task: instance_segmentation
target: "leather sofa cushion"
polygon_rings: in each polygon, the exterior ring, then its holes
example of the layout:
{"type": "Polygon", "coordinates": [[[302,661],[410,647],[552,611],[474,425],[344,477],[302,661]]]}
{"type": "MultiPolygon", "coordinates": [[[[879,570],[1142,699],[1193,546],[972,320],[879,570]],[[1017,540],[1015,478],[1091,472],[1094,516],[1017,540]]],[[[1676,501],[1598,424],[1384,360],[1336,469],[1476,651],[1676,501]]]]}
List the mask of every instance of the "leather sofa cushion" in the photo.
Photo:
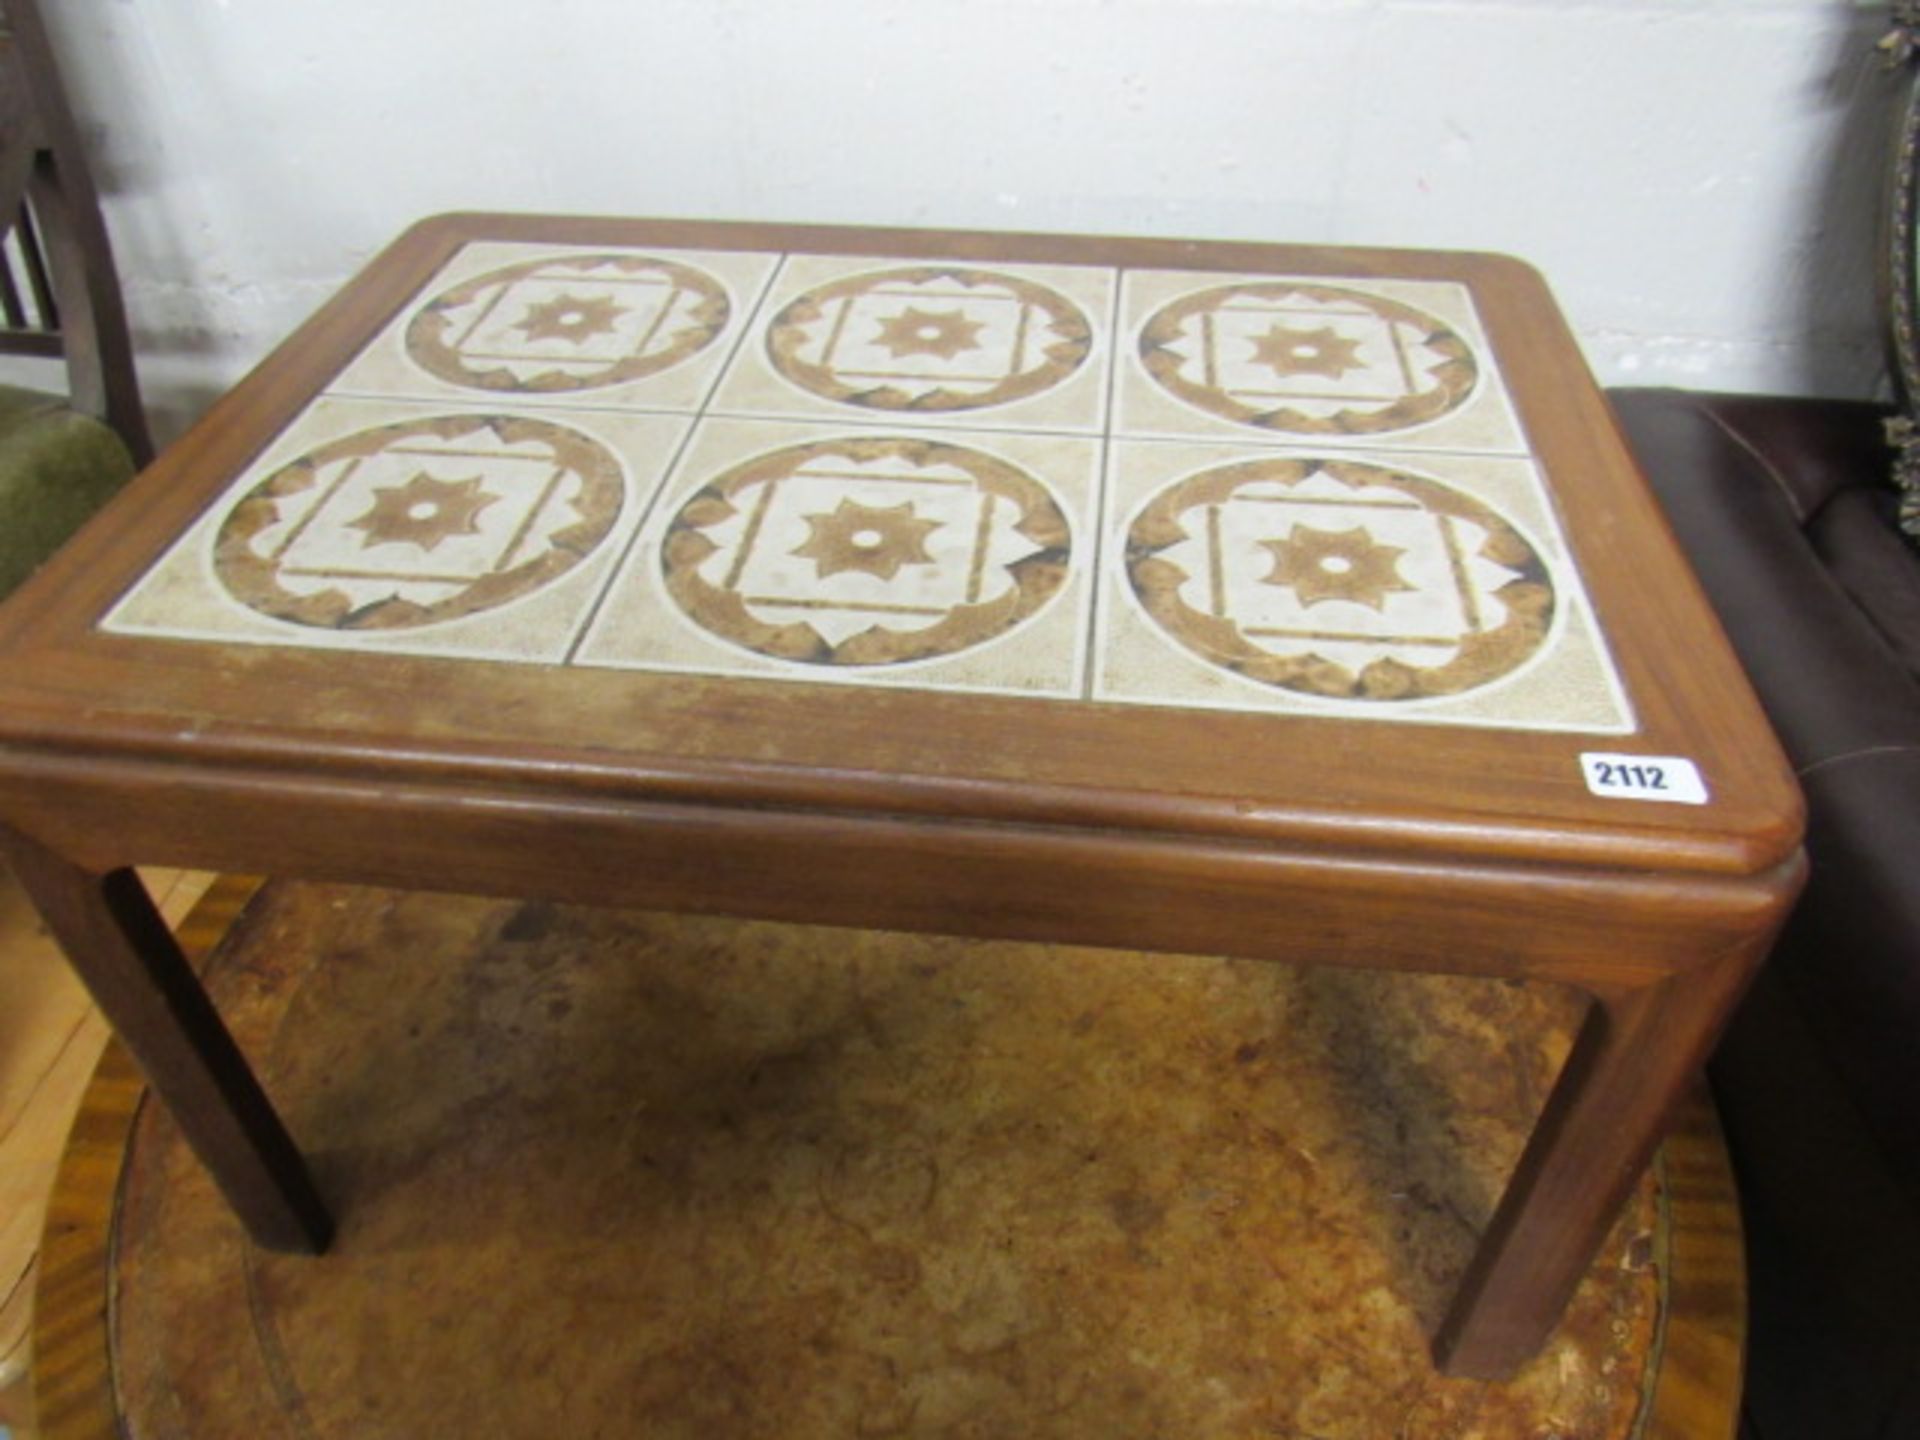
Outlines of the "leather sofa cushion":
{"type": "Polygon", "coordinates": [[[1822,562],[1871,623],[1910,675],[1920,679],[1920,553],[1897,529],[1897,496],[1876,486],[1858,485],[1838,491],[1807,524],[1807,534],[1822,562]]]}
{"type": "MultiPolygon", "coordinates": [[[[1836,505],[1857,506],[1843,495],[1884,493],[1890,453],[1879,441],[1878,409],[1860,403],[1704,395],[1666,390],[1610,391],[1616,413],[1738,652],[1787,751],[1799,767],[1920,741],[1920,680],[1882,629],[1895,623],[1891,615],[1871,616],[1839,574],[1848,574],[1863,593],[1898,592],[1880,558],[1850,559],[1836,572],[1803,530],[1836,505]]],[[[1854,517],[1841,514],[1829,537],[1837,544],[1854,517]]]]}
{"type": "Polygon", "coordinates": [[[1911,744],[1838,759],[1803,771],[1800,781],[1808,797],[1810,880],[1771,961],[1797,999],[1805,1024],[1821,1044],[1910,1205],[1920,1209],[1920,995],[1920,736],[1911,744]]]}
{"type": "Polygon", "coordinates": [[[1706,588],[1798,773],[1808,801],[1809,885],[1769,964],[1770,978],[1788,993],[1910,1205],[1920,1203],[1920,916],[1920,680],[1910,662],[1920,646],[1920,563],[1883,519],[1889,459],[1874,407],[1840,402],[1699,395],[1674,391],[1614,391],[1610,397],[1624,430],[1706,588]]]}
{"type": "Polygon", "coordinates": [[[1882,421],[1891,411],[1868,402],[1808,400],[1653,389],[1622,389],[1609,392],[1624,419],[1630,412],[1636,433],[1652,425],[1674,442],[1685,428],[1702,432],[1694,443],[1714,455],[1715,468],[1737,467],[1750,482],[1777,491],[1799,523],[1806,524],[1842,489],[1867,484],[1884,487],[1891,472],[1892,452],[1884,442],[1882,421]]]}

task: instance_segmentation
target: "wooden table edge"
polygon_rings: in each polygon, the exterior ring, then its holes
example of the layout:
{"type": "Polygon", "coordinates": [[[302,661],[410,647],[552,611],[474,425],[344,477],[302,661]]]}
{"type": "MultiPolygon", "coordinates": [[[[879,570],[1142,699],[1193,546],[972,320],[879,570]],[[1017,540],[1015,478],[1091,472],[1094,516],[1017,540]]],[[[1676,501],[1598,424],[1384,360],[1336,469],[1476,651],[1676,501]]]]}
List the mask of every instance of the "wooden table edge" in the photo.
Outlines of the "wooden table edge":
{"type": "MultiPolygon", "coordinates": [[[[1411,824],[1384,807],[1287,811],[1274,805],[1246,806],[1219,795],[1156,796],[1149,805],[1122,791],[993,781],[952,783],[929,775],[824,773],[812,765],[713,766],[687,756],[565,751],[511,759],[492,744],[491,767],[548,783],[569,770],[603,785],[622,768],[672,793],[710,784],[723,803],[872,810],[856,790],[919,810],[992,820],[1140,825],[1145,829],[1352,844],[1364,850],[1547,858],[1568,863],[1753,876],[1787,861],[1802,841],[1805,805],[1781,758],[1733,823],[1719,831],[1674,827],[1671,806],[1626,811],[1603,827],[1492,812],[1429,813],[1411,824]],[[847,803],[828,801],[836,786],[847,803]]],[[[155,494],[203,462],[202,453],[245,416],[248,432],[275,433],[309,400],[304,355],[372,337],[417,294],[417,285],[466,244],[484,240],[584,243],[714,246],[723,242],[877,255],[937,240],[942,249],[1085,264],[1088,244],[1107,247],[1114,267],[1165,265],[1200,270],[1263,269],[1284,256],[1294,270],[1366,271],[1484,286],[1502,309],[1521,296],[1542,302],[1570,355],[1578,352],[1541,273],[1522,259],[1490,252],[1008,232],[452,211],[419,219],[370,258],[359,276],[322,306],[138,481],[155,494]]],[[[49,619],[59,646],[73,641],[81,611],[97,617],[114,599],[94,577],[55,562],[30,580],[0,612],[0,651],[14,675],[0,684],[0,744],[116,747],[128,743],[178,759],[263,764],[277,752],[272,736],[208,730],[186,734],[182,715],[94,717],[77,729],[59,694],[39,691],[27,677],[54,652],[31,639],[34,623],[49,619]],[[31,730],[35,713],[48,715],[51,731],[31,730]]],[[[336,747],[325,733],[305,733],[285,738],[310,763],[367,763],[381,740],[369,735],[336,747]]],[[[384,752],[395,765],[426,755],[442,766],[470,763],[457,749],[408,736],[384,752]]],[[[1573,424],[1618,436],[1617,424],[1597,392],[1579,393],[1573,424]]],[[[110,505],[82,534],[123,534],[137,523],[139,506],[110,505]]],[[[1644,747],[1645,736],[1594,737],[1591,748],[1644,747]]],[[[206,643],[130,641],[83,627],[87,644],[206,643]]]]}
{"type": "Polygon", "coordinates": [[[85,732],[36,722],[33,709],[10,705],[0,684],[0,793],[10,779],[116,764],[211,777],[296,775],[351,785],[395,782],[550,796],[557,806],[574,799],[801,812],[850,819],[912,818],[1021,827],[1057,827],[1282,847],[1309,845],[1356,855],[1515,863],[1737,879],[1762,876],[1793,857],[1803,841],[1804,810],[1791,810],[1766,829],[1722,838],[1623,823],[1605,831],[1539,823],[1492,812],[1410,816],[1361,806],[1334,809],[1053,783],[1014,784],[993,779],[902,774],[835,767],[527,746],[512,753],[494,744],[409,738],[300,736],[222,728],[195,729],[162,720],[94,722],[85,732]]]}
{"type": "Polygon", "coordinates": [[[57,763],[16,755],[0,767],[0,803],[12,832],[97,875],[144,863],[212,870],[258,867],[262,854],[286,853],[289,876],[468,893],[536,894],[563,901],[727,913],[768,919],[1166,951],[1231,953],[1247,958],[1298,959],[1296,937],[1274,924],[1305,902],[1394,894],[1411,914],[1462,906],[1512,912],[1546,904],[1560,914],[1561,944],[1525,962],[1466,943],[1441,950],[1431,935],[1375,926],[1379,955],[1331,961],[1363,968],[1521,974],[1561,981],[1606,1000],[1715,963],[1724,949],[1775,929],[1805,881],[1803,852],[1760,874],[1724,875],[1335,848],[1321,843],[1053,823],[956,822],[945,816],[714,803],[422,779],[416,774],[329,775],[304,767],[251,771],[69,757],[57,763]],[[1129,888],[1129,903],[1112,914],[1089,912],[1050,887],[1085,883],[1097,875],[1129,888]],[[1598,924],[1631,908],[1638,922],[1605,957],[1585,951],[1567,916],[1598,924]],[[594,863],[548,864],[540,847],[563,829],[594,863]],[[363,822],[374,798],[385,828],[369,833],[363,822]],[[449,873],[443,855],[458,851],[464,868],[449,873]]]}
{"type": "Polygon", "coordinates": [[[1355,244],[1060,231],[1033,231],[775,221],[715,217],[557,214],[549,212],[454,209],[414,220],[392,243],[450,251],[477,238],[511,243],[608,244],[642,243],[663,248],[712,248],[715,235],[731,235],[744,247],[806,253],[884,256],[922,254],[933,241],[963,260],[974,255],[1015,263],[1087,264],[1085,248],[1094,243],[1116,258],[1099,262],[1116,268],[1259,272],[1271,270],[1276,256],[1331,272],[1343,266],[1391,278],[1459,277],[1548,287],[1541,270],[1517,256],[1474,248],[1418,248],[1355,244]]]}

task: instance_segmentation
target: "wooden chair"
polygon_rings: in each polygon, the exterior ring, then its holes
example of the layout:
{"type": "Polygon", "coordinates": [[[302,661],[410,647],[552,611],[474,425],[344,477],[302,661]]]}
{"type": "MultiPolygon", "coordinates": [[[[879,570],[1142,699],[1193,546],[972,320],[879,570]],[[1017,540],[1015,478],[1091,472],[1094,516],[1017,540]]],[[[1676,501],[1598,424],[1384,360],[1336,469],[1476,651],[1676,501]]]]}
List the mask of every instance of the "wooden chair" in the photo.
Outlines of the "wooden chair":
{"type": "Polygon", "coordinates": [[[131,343],[106,229],[36,0],[0,0],[0,311],[0,353],[64,359],[68,383],[65,398],[0,385],[0,596],[13,587],[153,454],[133,367],[131,343]]]}

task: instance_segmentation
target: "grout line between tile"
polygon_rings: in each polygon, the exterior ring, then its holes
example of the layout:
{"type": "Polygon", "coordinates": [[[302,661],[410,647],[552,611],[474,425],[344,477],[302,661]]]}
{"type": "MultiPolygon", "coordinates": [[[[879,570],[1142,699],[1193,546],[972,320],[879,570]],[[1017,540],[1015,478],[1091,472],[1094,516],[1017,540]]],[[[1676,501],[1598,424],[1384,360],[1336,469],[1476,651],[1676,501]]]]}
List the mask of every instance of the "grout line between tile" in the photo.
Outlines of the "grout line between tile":
{"type": "Polygon", "coordinates": [[[563,667],[573,665],[580,650],[587,641],[611,594],[625,572],[646,528],[651,515],[666,493],[699,425],[698,417],[682,417],[687,422],[656,482],[652,493],[641,506],[629,537],[608,569],[607,578],[587,608],[558,663],[563,667]]]}
{"type": "Polygon", "coordinates": [[[1413,444],[1392,441],[1390,432],[1384,432],[1384,440],[1355,434],[1339,443],[1315,442],[1315,436],[1284,434],[1268,431],[1242,436],[1212,431],[1183,432],[1114,431],[1110,438],[1130,444],[1183,445],[1232,449],[1283,450],[1331,456],[1370,454],[1380,458],[1427,455],[1465,459],[1521,461],[1542,468],[1532,451],[1413,444]]]}
{"type": "Polygon", "coordinates": [[[775,264],[770,267],[743,319],[741,330],[722,363],[717,366],[696,407],[695,413],[703,417],[707,414],[722,384],[737,362],[750,336],[757,331],[769,298],[787,269],[792,258],[790,254],[782,253],[775,264]]]}
{"type": "Polygon", "coordinates": [[[607,580],[593,600],[571,639],[559,664],[573,666],[612,594],[626,573],[655,508],[664,501],[696,433],[708,416],[707,408],[758,323],[767,300],[790,258],[786,253],[770,268],[742,321],[740,330],[693,412],[674,412],[687,418],[686,428],[662,470],[653,493],[642,507],[627,544],[610,567],[607,580]]]}
{"type": "MultiPolygon", "coordinates": [[[[793,685],[833,686],[848,690],[892,690],[974,695],[987,694],[1058,703],[1078,703],[1072,691],[1051,691],[985,682],[959,684],[900,679],[883,680],[869,675],[837,673],[837,666],[808,667],[807,674],[794,674],[717,662],[682,660],[601,657],[581,662],[582,668],[649,674],[710,676],[725,679],[793,685]]],[[[938,666],[939,660],[917,664],[938,666]]]]}
{"type": "MultiPolygon", "coordinates": [[[[698,407],[603,402],[555,401],[549,397],[533,396],[519,400],[503,397],[515,394],[526,395],[530,392],[478,392],[471,398],[482,408],[524,411],[554,420],[571,413],[688,417],[699,413],[698,407]]],[[[458,396],[441,397],[330,387],[314,397],[362,403],[374,403],[427,407],[443,411],[462,407],[469,411],[477,407],[458,396]]]]}
{"type": "MultiPolygon", "coordinates": [[[[1105,663],[1104,648],[1111,623],[1110,594],[1103,566],[1097,566],[1093,577],[1094,593],[1088,612],[1087,659],[1079,690],[1081,700],[1098,701],[1105,663]]],[[[1110,441],[1102,457],[1097,510],[1097,533],[1100,538],[1100,558],[1104,559],[1104,539],[1108,525],[1119,454],[1110,441]]]]}
{"type": "Polygon", "coordinates": [[[1032,425],[935,422],[922,419],[901,419],[895,412],[872,412],[885,423],[860,423],[863,417],[785,413],[744,409],[718,408],[703,412],[699,418],[787,425],[845,433],[880,435],[895,433],[943,435],[961,440],[968,436],[1010,435],[1049,440],[1065,439],[1092,442],[1104,439],[1102,431],[1091,428],[1040,428],[1032,425]]]}
{"type": "Polygon", "coordinates": [[[1096,476],[1093,512],[1093,546],[1088,578],[1090,588],[1081,671],[1077,688],[1081,700],[1092,700],[1099,657],[1098,651],[1102,611],[1106,590],[1103,564],[1109,495],[1115,458],[1113,422],[1121,377],[1127,353],[1122,341],[1122,313],[1126,271],[1115,270],[1108,325],[1109,374],[1102,416],[1101,448],[1096,476]]]}
{"type": "Polygon", "coordinates": [[[1107,344],[1109,371],[1101,415],[1101,430],[1103,437],[1110,437],[1114,432],[1114,422],[1119,379],[1126,357],[1121,328],[1126,270],[1115,269],[1113,273],[1112,299],[1109,306],[1107,344]]]}

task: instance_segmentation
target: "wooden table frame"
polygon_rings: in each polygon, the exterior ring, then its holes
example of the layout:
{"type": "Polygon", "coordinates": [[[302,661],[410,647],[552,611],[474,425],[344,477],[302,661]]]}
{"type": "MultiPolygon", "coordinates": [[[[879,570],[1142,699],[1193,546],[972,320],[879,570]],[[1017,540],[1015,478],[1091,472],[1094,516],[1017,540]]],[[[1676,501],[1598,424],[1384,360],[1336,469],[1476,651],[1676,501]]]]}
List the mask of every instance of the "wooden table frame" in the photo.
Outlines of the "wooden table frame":
{"type": "Polygon", "coordinates": [[[1500,257],[455,215],[416,226],[205,418],[0,614],[0,843],[59,941],[257,1242],[276,1248],[323,1249],[332,1224],[299,1154],[129,868],[136,862],[886,928],[1545,980],[1576,986],[1594,999],[1588,1020],[1434,1342],[1439,1364],[1456,1375],[1508,1375],[1549,1333],[1803,880],[1799,791],[1538,277],[1500,257]],[[1423,276],[1471,283],[1636,705],[1635,752],[1691,755],[1710,779],[1711,806],[1640,806],[1588,796],[1572,759],[1593,737],[1181,712],[1181,745],[1168,743],[1166,711],[934,694],[785,685],[567,670],[563,715],[541,667],[150,641],[96,631],[95,621],[135,576],[463,242],[480,236],[562,243],[769,248],[1305,274],[1423,276]],[[1138,777],[1140,753],[1158,762],[1151,788],[1138,777]]]}
{"type": "MultiPolygon", "coordinates": [[[[114,1285],[111,1260],[120,1237],[118,1197],[145,1082],[123,1046],[110,1042],[89,1087],[64,1155],[49,1207],[40,1285],[34,1297],[35,1419],[44,1440],[124,1440],[119,1365],[128,1356],[115,1348],[114,1319],[103,1299],[114,1285]]],[[[1662,1323],[1649,1360],[1656,1372],[1633,1432],[1635,1440],[1734,1440],[1739,1416],[1747,1306],[1739,1209],[1724,1144],[1704,1084],[1685,1100],[1660,1156],[1667,1226],[1662,1323]]],[[[182,947],[197,965],[204,963],[259,887],[259,881],[229,876],[217,881],[178,930],[182,947]]]]}

